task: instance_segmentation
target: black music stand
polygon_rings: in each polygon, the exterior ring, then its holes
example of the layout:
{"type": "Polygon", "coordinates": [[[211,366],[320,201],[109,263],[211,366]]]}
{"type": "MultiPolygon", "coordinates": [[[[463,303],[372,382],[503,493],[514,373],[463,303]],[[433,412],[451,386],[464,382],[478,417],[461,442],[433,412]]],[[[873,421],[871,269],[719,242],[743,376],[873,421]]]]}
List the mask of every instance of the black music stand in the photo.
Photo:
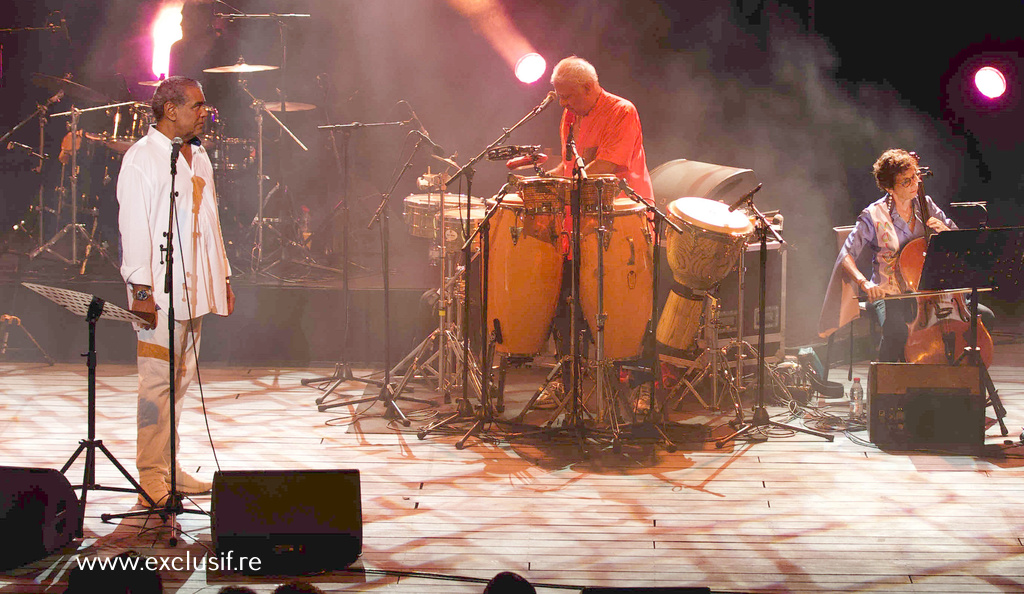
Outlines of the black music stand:
{"type": "Polygon", "coordinates": [[[979,367],[979,393],[986,395],[986,407],[992,405],[1003,436],[1009,435],[1003,419],[1006,413],[990,376],[982,361],[977,344],[978,290],[991,290],[998,294],[1007,294],[1021,277],[1023,263],[1021,256],[1024,252],[1024,227],[1008,227],[946,231],[934,235],[929,243],[918,287],[919,291],[939,291],[961,289],[971,289],[970,311],[971,319],[970,344],[953,364],[959,364],[962,360],[979,367]]]}
{"type": "Polygon", "coordinates": [[[89,326],[88,351],[85,355],[88,369],[88,429],[87,438],[80,441],[77,449],[60,470],[64,474],[84,451],[85,453],[85,466],[82,484],[72,487],[81,489],[82,520],[78,528],[78,537],[82,536],[82,532],[88,491],[99,490],[141,494],[153,508],[156,504],[133,477],[96,436],[96,370],[97,364],[95,335],[97,320],[104,319],[145,324],[146,321],[132,313],[92,295],[71,290],[23,282],[22,285],[56,303],[76,315],[84,317],[89,326]],[[95,453],[98,448],[134,488],[104,486],[95,482],[95,453]]]}

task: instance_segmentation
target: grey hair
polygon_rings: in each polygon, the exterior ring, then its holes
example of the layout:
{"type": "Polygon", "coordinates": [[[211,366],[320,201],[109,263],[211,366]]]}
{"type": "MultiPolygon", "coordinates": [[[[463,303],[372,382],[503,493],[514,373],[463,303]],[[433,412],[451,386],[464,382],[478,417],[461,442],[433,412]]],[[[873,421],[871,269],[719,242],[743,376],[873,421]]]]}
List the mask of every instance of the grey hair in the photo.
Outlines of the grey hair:
{"type": "Polygon", "coordinates": [[[184,105],[187,101],[186,89],[190,87],[198,88],[201,92],[202,86],[198,81],[182,76],[175,75],[168,78],[162,82],[156,89],[150,102],[150,106],[153,112],[156,121],[162,120],[164,116],[164,107],[167,102],[171,102],[176,105],[184,105]]]}
{"type": "Polygon", "coordinates": [[[557,81],[585,86],[591,83],[598,84],[598,76],[595,67],[587,61],[574,55],[560,60],[553,69],[551,77],[551,83],[553,84],[557,81]]]}

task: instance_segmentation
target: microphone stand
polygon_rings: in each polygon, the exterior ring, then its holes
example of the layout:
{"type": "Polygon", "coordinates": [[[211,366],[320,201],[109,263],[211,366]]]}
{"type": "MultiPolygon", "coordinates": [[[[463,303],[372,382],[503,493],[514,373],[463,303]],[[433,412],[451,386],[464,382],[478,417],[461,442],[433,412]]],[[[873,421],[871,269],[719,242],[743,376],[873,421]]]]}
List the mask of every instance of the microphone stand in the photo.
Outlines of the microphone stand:
{"type": "MultiPolygon", "coordinates": [[[[349,229],[349,164],[350,140],[352,131],[366,128],[399,127],[409,125],[408,121],[393,121],[389,122],[367,123],[354,122],[345,124],[320,125],[316,128],[329,132],[333,141],[335,131],[343,131],[342,187],[341,198],[334,208],[341,210],[343,219],[342,224],[343,241],[342,248],[342,270],[344,298],[345,326],[341,360],[335,363],[335,372],[330,376],[301,379],[301,384],[305,386],[320,384],[330,384],[323,387],[323,394],[315,400],[320,412],[341,406],[360,403],[366,400],[355,402],[344,401],[328,404],[324,404],[328,397],[346,382],[355,381],[382,387],[387,384],[379,380],[355,376],[347,359],[350,353],[350,331],[349,307],[351,296],[350,286],[349,229]]],[[[388,364],[390,355],[385,348],[385,359],[388,364]]],[[[384,275],[387,283],[388,272],[385,267],[384,275]]],[[[385,324],[389,324],[388,316],[385,316],[385,324]]]]}
{"type": "MultiPolygon", "coordinates": [[[[406,172],[411,167],[413,159],[426,139],[423,135],[418,135],[417,141],[408,159],[396,176],[387,192],[383,194],[381,202],[367,226],[369,230],[375,223],[379,223],[382,243],[382,270],[384,301],[383,306],[384,330],[384,378],[379,396],[364,398],[348,401],[344,400],[327,405],[321,404],[323,396],[318,402],[318,410],[323,411],[334,407],[354,405],[381,400],[385,406],[384,418],[389,420],[398,419],[401,424],[407,428],[411,423],[396,402],[400,399],[426,405],[435,405],[431,401],[396,395],[396,389],[391,380],[392,373],[390,347],[390,291],[389,248],[389,218],[388,211],[391,195],[406,172]]],[[[342,126],[321,126],[320,129],[332,129],[342,126]]],[[[303,384],[318,383],[313,380],[303,380],[303,384]]],[[[338,382],[331,387],[332,391],[342,382],[338,382]]],[[[391,124],[405,125],[405,121],[391,124]]]]}
{"type": "MultiPolygon", "coordinates": [[[[468,323],[470,316],[470,306],[468,280],[468,272],[470,267],[472,238],[476,236],[471,227],[471,202],[473,177],[475,173],[474,166],[486,156],[488,152],[505,142],[513,132],[539,114],[554,101],[553,90],[541,103],[511,127],[503,130],[501,135],[465,164],[447,180],[448,187],[461,177],[466,178],[466,206],[464,236],[468,238],[462,249],[463,255],[463,268],[467,283],[463,304],[463,319],[468,323]]],[[[488,396],[490,371],[488,358],[486,284],[487,286],[487,232],[482,247],[481,301],[482,339],[479,370],[481,374],[480,383],[480,395],[481,405],[486,409],[482,414],[485,419],[492,418],[488,396]]],[[[462,401],[457,408],[460,413],[448,418],[444,422],[453,421],[464,412],[471,411],[472,407],[468,405],[470,350],[469,331],[463,332],[462,367],[462,401]]],[[[456,444],[457,449],[462,449],[468,438],[482,428],[483,422],[477,422],[466,436],[456,444]]],[[[437,423],[420,432],[419,439],[424,439],[429,432],[439,427],[443,423],[437,423]]]]}
{"type": "MultiPolygon", "coordinates": [[[[787,245],[780,235],[774,230],[761,212],[754,206],[753,195],[761,188],[760,183],[756,188],[730,207],[730,211],[736,209],[745,202],[748,213],[752,213],[756,219],[756,231],[760,242],[759,259],[759,292],[757,370],[757,400],[752,412],[752,419],[748,422],[743,421],[741,404],[737,406],[737,423],[741,426],[734,433],[715,442],[716,448],[722,448],[727,443],[750,433],[756,429],[763,431],[770,427],[774,427],[821,437],[832,443],[834,439],[833,435],[803,427],[772,421],[769,417],[765,407],[764,370],[766,289],[767,279],[766,275],[767,259],[767,237],[770,232],[783,249],[787,245]]],[[[738,328],[738,333],[742,338],[742,328],[738,328]]]]}

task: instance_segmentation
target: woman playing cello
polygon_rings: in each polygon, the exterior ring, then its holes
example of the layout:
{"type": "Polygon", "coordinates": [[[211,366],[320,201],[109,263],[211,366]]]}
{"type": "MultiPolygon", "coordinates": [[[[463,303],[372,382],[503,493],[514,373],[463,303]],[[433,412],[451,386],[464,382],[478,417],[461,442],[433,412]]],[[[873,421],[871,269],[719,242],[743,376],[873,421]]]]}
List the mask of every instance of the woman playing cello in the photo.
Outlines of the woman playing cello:
{"type": "Polygon", "coordinates": [[[927,212],[922,213],[918,195],[920,181],[917,157],[904,150],[888,149],[873,164],[873,172],[877,185],[885,194],[862,211],[840,252],[833,270],[819,324],[819,333],[825,336],[859,315],[850,285],[858,287],[868,300],[868,310],[875,315],[883,331],[877,359],[883,362],[904,361],[904,350],[909,333],[908,326],[915,317],[914,299],[881,299],[886,296],[903,293],[896,279],[896,264],[900,249],[912,240],[924,236],[926,226],[936,233],[955,228],[955,224],[937,207],[930,197],[925,197],[927,212]],[[866,248],[871,252],[872,275],[867,279],[857,267],[856,260],[866,248]]]}

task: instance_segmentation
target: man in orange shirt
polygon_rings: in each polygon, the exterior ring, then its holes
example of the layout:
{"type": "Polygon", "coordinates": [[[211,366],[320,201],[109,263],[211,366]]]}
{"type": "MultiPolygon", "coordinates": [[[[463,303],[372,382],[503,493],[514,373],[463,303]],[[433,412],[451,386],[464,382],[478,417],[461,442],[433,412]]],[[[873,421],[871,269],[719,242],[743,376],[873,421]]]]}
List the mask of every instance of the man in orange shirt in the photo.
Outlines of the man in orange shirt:
{"type": "MultiPolygon", "coordinates": [[[[547,174],[554,176],[569,177],[573,176],[573,159],[566,151],[567,139],[572,138],[588,175],[613,174],[622,179],[638,194],[653,204],[653,189],[644,151],[641,124],[636,108],[630,101],[606,91],[601,87],[594,66],[582,58],[571,56],[560,61],[553,69],[551,82],[563,111],[560,123],[560,135],[563,154],[560,163],[547,174]]],[[[569,316],[567,304],[569,297],[569,263],[567,259],[564,275],[562,294],[554,322],[556,344],[560,353],[568,353],[569,316]]],[[[636,412],[645,414],[650,406],[649,390],[637,394],[636,412]]],[[[570,259],[567,239],[572,229],[571,217],[566,211],[563,250],[570,259]]],[[[563,386],[556,383],[545,388],[545,392],[562,390],[563,386]]],[[[540,403],[542,407],[550,402],[549,394],[545,394],[540,403]]],[[[563,369],[563,384],[568,382],[567,370],[563,369]]]]}
{"type": "Polygon", "coordinates": [[[553,70],[551,81],[560,104],[564,108],[560,125],[560,133],[563,150],[562,161],[549,175],[571,177],[573,164],[570,156],[564,153],[567,138],[572,134],[579,154],[582,158],[588,175],[614,174],[626,181],[633,190],[646,199],[653,200],[653,190],[644,152],[641,123],[636,109],[632,102],[601,89],[596,71],[590,63],[574,55],[560,61],[553,70]]]}

